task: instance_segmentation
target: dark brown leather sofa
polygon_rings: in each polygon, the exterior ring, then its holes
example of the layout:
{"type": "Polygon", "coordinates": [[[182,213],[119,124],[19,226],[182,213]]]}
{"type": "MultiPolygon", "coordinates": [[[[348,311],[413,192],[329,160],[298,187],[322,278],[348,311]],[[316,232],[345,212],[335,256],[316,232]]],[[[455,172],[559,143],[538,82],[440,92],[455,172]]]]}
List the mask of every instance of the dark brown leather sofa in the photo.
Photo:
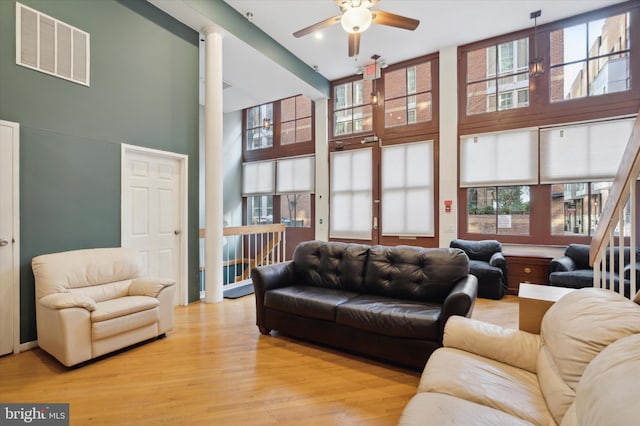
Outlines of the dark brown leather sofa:
{"type": "Polygon", "coordinates": [[[477,291],[477,278],[469,273],[469,259],[462,250],[449,248],[433,249],[405,246],[390,247],[311,241],[302,243],[295,248],[292,261],[254,268],[251,275],[255,289],[257,325],[262,334],[269,334],[272,330],[303,339],[383,360],[418,370],[422,369],[431,353],[442,344],[443,330],[446,320],[453,315],[470,316],[476,299],[477,291]]]}

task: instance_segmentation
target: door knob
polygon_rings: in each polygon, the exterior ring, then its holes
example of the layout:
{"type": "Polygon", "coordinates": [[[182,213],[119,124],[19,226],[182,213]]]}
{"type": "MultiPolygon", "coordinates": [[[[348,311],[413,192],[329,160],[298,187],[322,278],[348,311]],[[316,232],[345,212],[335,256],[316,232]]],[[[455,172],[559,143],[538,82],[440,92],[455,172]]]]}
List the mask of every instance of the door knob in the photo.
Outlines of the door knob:
{"type": "Polygon", "coordinates": [[[174,235],[179,235],[180,234],[180,230],[174,230],[174,235]]]}
{"type": "Polygon", "coordinates": [[[9,244],[9,240],[2,238],[4,239],[0,239],[0,247],[1,247],[5,246],[9,244]]]}

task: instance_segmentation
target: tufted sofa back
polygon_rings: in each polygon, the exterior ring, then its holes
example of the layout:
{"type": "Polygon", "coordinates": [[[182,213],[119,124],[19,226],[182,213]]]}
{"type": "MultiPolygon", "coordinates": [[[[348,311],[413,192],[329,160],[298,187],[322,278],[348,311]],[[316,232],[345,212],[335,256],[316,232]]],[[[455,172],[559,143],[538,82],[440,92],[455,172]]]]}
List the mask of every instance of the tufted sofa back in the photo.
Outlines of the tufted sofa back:
{"type": "Polygon", "coordinates": [[[362,292],[363,288],[365,267],[370,246],[365,245],[334,242],[307,241],[299,244],[296,248],[293,255],[294,275],[296,282],[321,287],[362,292]]]}
{"type": "Polygon", "coordinates": [[[467,256],[461,249],[441,248],[424,248],[409,246],[374,246],[370,249],[365,276],[365,282],[366,292],[379,295],[405,299],[441,302],[445,299],[457,282],[469,275],[469,261],[467,256]]]}
{"type": "Polygon", "coordinates": [[[467,256],[461,249],[437,248],[425,248],[409,246],[373,246],[335,242],[308,241],[298,244],[293,255],[294,282],[313,286],[345,290],[404,299],[442,302],[460,279],[466,278],[469,273],[469,261],[467,256]]]}

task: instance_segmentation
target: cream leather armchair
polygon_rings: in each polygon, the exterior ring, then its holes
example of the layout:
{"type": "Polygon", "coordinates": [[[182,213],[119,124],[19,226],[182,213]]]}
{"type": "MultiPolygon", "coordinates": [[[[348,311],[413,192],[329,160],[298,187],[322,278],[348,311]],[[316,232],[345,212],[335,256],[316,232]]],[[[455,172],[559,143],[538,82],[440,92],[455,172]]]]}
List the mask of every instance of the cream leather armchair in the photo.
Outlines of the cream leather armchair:
{"type": "Polygon", "coordinates": [[[38,256],[31,259],[35,278],[38,345],[67,366],[72,366],[142,341],[162,336],[173,328],[173,317],[175,286],[174,280],[142,278],[142,258],[136,250],[125,248],[101,248],[63,252],[38,256]]]}

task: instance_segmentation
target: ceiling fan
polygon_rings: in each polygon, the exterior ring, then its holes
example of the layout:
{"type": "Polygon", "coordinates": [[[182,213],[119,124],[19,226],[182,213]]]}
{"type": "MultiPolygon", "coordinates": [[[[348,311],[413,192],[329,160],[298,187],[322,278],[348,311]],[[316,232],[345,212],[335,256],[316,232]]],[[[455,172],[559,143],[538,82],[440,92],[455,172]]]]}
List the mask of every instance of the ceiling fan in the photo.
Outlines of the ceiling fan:
{"type": "Polygon", "coordinates": [[[342,14],[327,19],[302,29],[293,33],[294,37],[299,38],[319,30],[336,24],[340,22],[343,28],[349,35],[348,43],[349,57],[358,56],[360,44],[360,34],[369,28],[372,23],[400,28],[410,30],[415,30],[421,21],[418,20],[378,10],[371,10],[371,7],[377,4],[381,0],[333,0],[340,9],[342,14]]]}

